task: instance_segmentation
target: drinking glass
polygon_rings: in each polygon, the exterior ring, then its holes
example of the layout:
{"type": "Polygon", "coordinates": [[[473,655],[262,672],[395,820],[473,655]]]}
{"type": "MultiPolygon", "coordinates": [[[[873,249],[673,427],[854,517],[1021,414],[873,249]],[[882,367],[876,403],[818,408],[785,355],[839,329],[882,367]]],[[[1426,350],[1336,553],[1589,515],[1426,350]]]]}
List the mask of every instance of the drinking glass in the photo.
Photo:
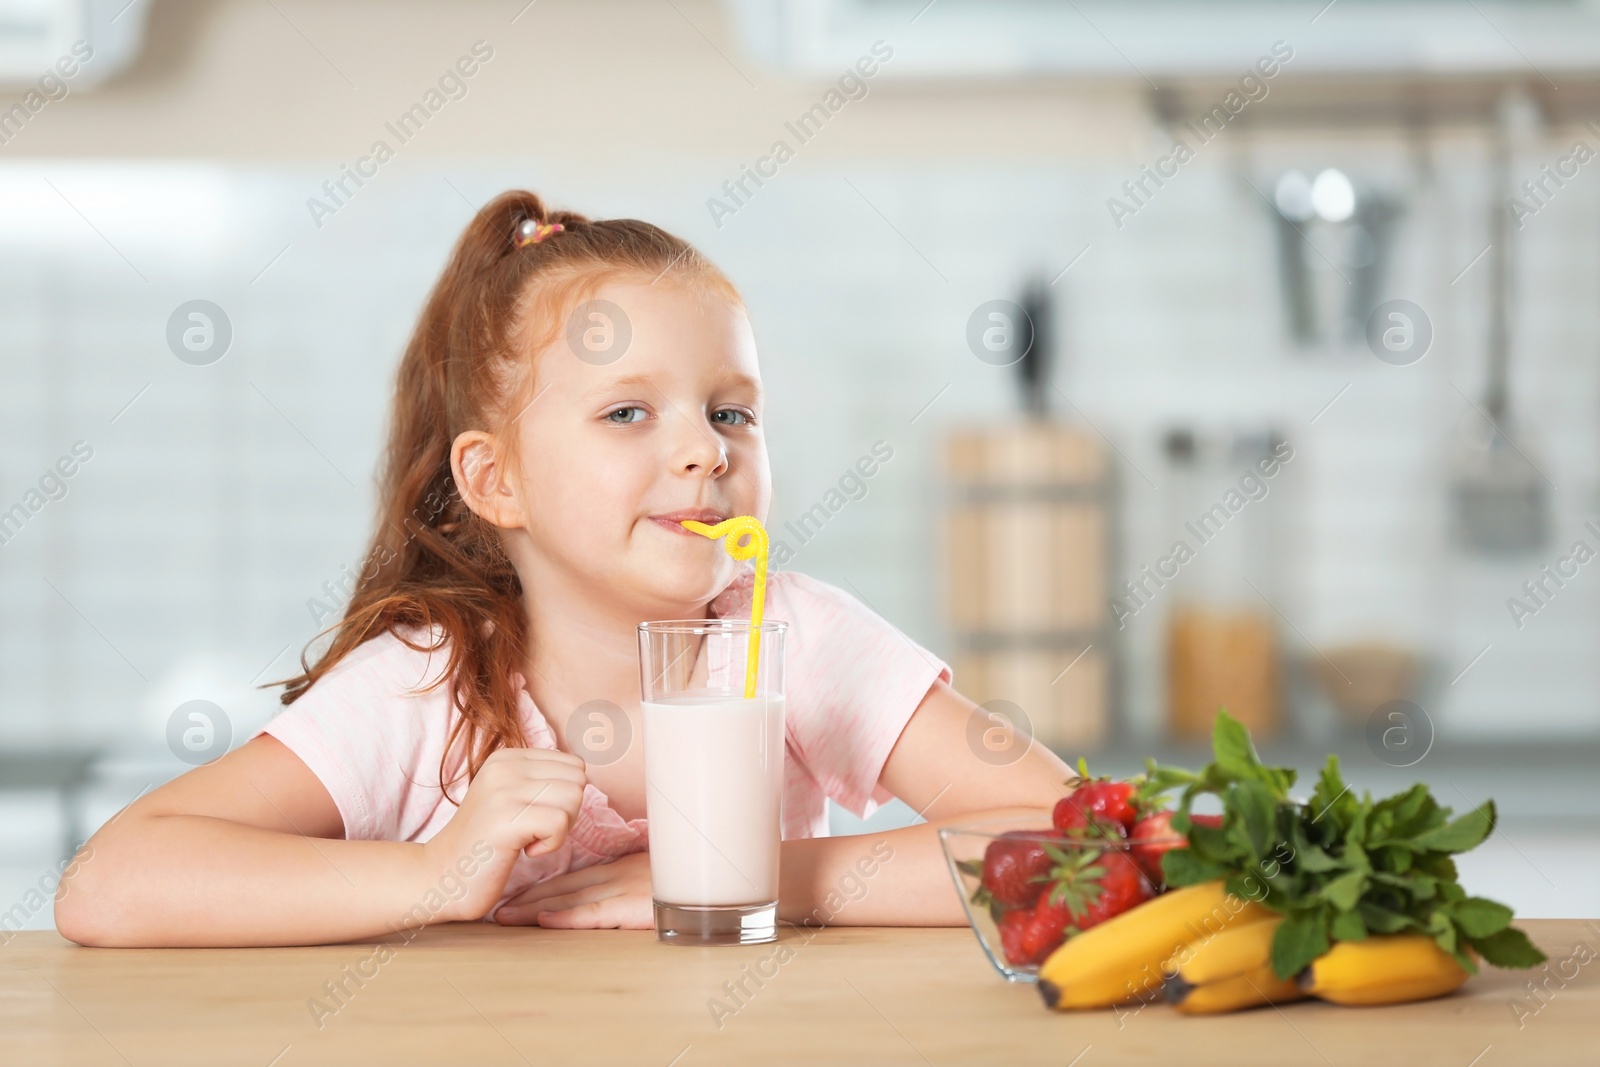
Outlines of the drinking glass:
{"type": "Polygon", "coordinates": [[[639,628],[648,835],[655,923],[661,942],[698,945],[754,944],[776,941],[784,749],[784,638],[788,623],[767,621],[754,629],[748,620],[701,619],[644,622],[639,628]],[[752,634],[757,634],[752,686],[747,686],[752,634]]]}

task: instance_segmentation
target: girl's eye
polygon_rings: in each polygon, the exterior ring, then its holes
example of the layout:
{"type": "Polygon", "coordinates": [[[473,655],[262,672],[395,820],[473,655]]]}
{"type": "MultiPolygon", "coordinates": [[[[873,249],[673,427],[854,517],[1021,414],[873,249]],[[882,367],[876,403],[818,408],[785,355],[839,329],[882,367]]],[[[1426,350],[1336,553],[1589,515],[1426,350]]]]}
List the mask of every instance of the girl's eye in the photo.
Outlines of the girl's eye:
{"type": "Polygon", "coordinates": [[[750,422],[749,418],[744,412],[734,409],[723,409],[713,413],[712,418],[723,425],[742,425],[750,422]]]}
{"type": "Polygon", "coordinates": [[[609,412],[605,417],[610,421],[620,424],[625,424],[640,421],[648,415],[642,407],[624,407],[609,412]]]}

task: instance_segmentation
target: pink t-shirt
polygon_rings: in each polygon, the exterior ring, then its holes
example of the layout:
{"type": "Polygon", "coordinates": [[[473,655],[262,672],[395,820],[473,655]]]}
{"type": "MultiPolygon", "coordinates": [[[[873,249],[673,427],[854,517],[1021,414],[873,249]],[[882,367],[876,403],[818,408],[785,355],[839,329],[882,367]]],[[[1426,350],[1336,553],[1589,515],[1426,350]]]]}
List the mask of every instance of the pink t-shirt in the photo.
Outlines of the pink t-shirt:
{"type": "MultiPolygon", "coordinates": [[[[877,780],[906,722],[936,680],[951,680],[950,667],[844,591],[797,572],[770,575],[764,617],[786,622],[786,736],[782,838],[828,836],[826,797],[862,818],[893,797],[877,780]]],[[[458,710],[449,706],[448,683],[423,694],[409,692],[437,679],[448,661],[448,648],[418,653],[387,632],[364,643],[263,728],[301,758],[329,791],[343,819],[347,839],[428,841],[448,822],[457,807],[439,789],[439,763],[458,710]]],[[[560,850],[536,857],[520,856],[497,906],[532,883],[648,848],[647,819],[625,820],[611,808],[604,792],[587,783],[579,814],[560,850]]],[[[524,731],[531,747],[556,749],[555,734],[526,691],[524,676],[514,673],[524,731]]],[[[748,618],[753,573],[747,570],[708,607],[712,617],[748,618]]],[[[433,645],[439,632],[425,641],[420,627],[406,634],[416,644],[433,645]]],[[[450,792],[459,800],[466,783],[454,782],[450,792]]]]}

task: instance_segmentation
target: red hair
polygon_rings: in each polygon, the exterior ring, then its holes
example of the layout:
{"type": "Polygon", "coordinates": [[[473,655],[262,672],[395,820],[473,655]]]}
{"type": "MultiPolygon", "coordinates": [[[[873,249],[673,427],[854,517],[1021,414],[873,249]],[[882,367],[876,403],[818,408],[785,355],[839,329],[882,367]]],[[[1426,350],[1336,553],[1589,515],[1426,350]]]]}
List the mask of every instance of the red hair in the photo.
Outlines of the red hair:
{"type": "MultiPolygon", "coordinates": [[[[329,631],[334,639],[314,665],[301,654],[301,674],[262,686],[286,685],[280,702],[291,704],[362,643],[389,632],[418,652],[450,646],[447,667],[422,693],[450,680],[452,702],[461,712],[449,735],[439,773],[440,787],[447,791],[446,763],[460,741],[469,781],[494,750],[526,746],[511,674],[526,667],[527,624],[520,581],[504,549],[501,531],[465,506],[450,468],[452,441],[465,430],[488,429],[502,439],[533,396],[534,357],[561,336],[568,311],[610,279],[647,279],[742,301],[732,283],[694,247],[649,223],[633,219],[592,220],[571,211],[548,212],[535,193],[510,190],[480,209],[458,241],[421,314],[398,369],[388,440],[381,469],[377,528],[343,618],[308,641],[307,650],[329,631]],[[564,229],[519,249],[512,237],[524,219],[564,229]],[[443,635],[434,645],[414,644],[402,631],[417,627],[443,635]]],[[[516,468],[515,449],[502,462],[516,468]]]]}

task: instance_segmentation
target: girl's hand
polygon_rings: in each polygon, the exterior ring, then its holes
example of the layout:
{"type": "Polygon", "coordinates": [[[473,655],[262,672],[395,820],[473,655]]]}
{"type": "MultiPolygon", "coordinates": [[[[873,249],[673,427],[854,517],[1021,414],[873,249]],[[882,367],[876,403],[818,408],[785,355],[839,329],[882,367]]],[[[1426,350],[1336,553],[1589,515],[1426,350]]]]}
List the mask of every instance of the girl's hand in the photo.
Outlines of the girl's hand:
{"type": "Polygon", "coordinates": [[[499,908],[494,919],[503,925],[538,925],[551,928],[578,929],[616,928],[631,929],[654,929],[654,917],[648,850],[628,854],[611,861],[553,877],[526,888],[499,908]]]}
{"type": "Polygon", "coordinates": [[[453,896],[446,912],[436,916],[434,921],[482,919],[500,898],[518,855],[536,856],[560,848],[577,817],[587,780],[585,761],[574,754],[549,749],[511,748],[497,750],[486,759],[450,822],[423,846],[425,875],[433,885],[442,879],[465,883],[465,892],[453,896]]]}

